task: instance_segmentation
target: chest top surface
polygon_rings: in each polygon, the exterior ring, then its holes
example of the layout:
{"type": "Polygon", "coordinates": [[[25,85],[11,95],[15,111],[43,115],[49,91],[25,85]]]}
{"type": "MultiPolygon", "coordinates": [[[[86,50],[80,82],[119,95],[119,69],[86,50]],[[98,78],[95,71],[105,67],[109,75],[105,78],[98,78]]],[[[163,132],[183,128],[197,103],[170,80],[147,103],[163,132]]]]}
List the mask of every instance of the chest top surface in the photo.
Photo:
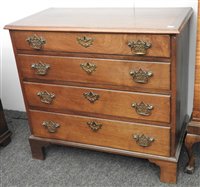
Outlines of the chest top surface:
{"type": "Polygon", "coordinates": [[[126,33],[143,33],[178,34],[184,26],[192,14],[192,8],[94,8],[80,9],[70,8],[72,9],[64,8],[51,8],[35,14],[10,24],[5,26],[6,29],[15,30],[29,30],[52,31],[65,31],[88,32],[110,32],[119,33],[117,32],[126,33]]]}

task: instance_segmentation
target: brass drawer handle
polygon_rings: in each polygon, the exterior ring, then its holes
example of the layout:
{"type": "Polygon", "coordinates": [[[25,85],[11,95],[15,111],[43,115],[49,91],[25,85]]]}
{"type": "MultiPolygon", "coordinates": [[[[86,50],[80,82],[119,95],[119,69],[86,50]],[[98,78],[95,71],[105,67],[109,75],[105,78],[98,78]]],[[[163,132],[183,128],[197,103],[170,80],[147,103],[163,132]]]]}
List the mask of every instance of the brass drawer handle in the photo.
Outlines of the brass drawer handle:
{"type": "Polygon", "coordinates": [[[154,143],[154,138],[146,136],[143,134],[140,135],[136,134],[132,136],[134,137],[133,138],[139,146],[144,147],[149,147],[150,146],[153,141],[154,143]]]}
{"type": "Polygon", "coordinates": [[[78,44],[79,44],[84,47],[87,48],[91,46],[92,44],[93,46],[93,43],[94,39],[89,37],[84,36],[82,37],[77,37],[77,40],[78,44]]]}
{"type": "Polygon", "coordinates": [[[36,35],[35,33],[34,35],[27,38],[26,41],[28,42],[29,46],[33,48],[34,49],[38,50],[42,49],[43,45],[46,44],[46,40],[45,39],[41,37],[36,35]]]}
{"type": "Polygon", "coordinates": [[[145,41],[139,40],[135,41],[130,41],[128,42],[128,46],[130,47],[132,52],[136,55],[146,55],[147,51],[147,49],[148,49],[152,46],[151,43],[145,41]]]}
{"type": "Polygon", "coordinates": [[[144,116],[150,116],[153,109],[154,107],[152,106],[154,105],[146,104],[143,102],[139,103],[138,105],[138,103],[134,103],[133,102],[132,107],[136,109],[134,110],[138,113],[137,114],[144,116]]]}
{"type": "Polygon", "coordinates": [[[56,132],[58,127],[60,127],[60,125],[59,124],[52,121],[43,121],[42,125],[46,128],[47,128],[48,132],[51,133],[55,133],[56,132]]]}
{"type": "Polygon", "coordinates": [[[35,74],[37,75],[41,75],[42,76],[46,75],[48,70],[50,67],[50,66],[51,65],[40,62],[37,62],[39,63],[35,63],[30,66],[32,67],[30,68],[35,69],[35,74]]]}
{"type": "Polygon", "coordinates": [[[54,98],[55,98],[55,94],[54,93],[50,93],[46,91],[41,91],[37,93],[37,96],[39,96],[42,103],[49,104],[51,104],[54,98]]]}
{"type": "Polygon", "coordinates": [[[153,76],[153,72],[149,71],[145,71],[140,68],[138,71],[136,70],[131,71],[130,74],[135,82],[137,83],[141,83],[144,84],[148,83],[149,79],[149,78],[153,76]]]}
{"type": "Polygon", "coordinates": [[[90,91],[90,92],[83,93],[83,96],[91,103],[93,103],[98,100],[100,96],[99,95],[95,93],[90,91]]]}
{"type": "Polygon", "coordinates": [[[94,64],[88,62],[80,64],[80,66],[86,73],[90,75],[91,74],[95,71],[96,71],[97,66],[94,64]]]}
{"type": "Polygon", "coordinates": [[[103,125],[94,121],[90,121],[92,122],[87,122],[87,124],[92,131],[95,132],[96,132],[100,129],[101,129],[102,126],[103,125]]]}

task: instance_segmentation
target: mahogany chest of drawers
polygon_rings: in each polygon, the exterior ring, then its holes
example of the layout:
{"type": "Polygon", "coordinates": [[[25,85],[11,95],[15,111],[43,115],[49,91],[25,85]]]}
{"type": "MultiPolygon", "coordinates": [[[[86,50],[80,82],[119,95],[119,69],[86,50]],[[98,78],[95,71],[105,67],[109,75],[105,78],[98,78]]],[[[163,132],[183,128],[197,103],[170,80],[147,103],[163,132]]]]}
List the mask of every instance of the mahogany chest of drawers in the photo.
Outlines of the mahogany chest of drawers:
{"type": "Polygon", "coordinates": [[[31,131],[32,134],[29,139],[33,158],[44,159],[44,147],[49,144],[59,144],[108,152],[119,154],[144,158],[160,166],[160,179],[164,182],[176,182],[177,164],[185,130],[185,123],[187,116],[188,50],[189,19],[192,13],[192,8],[178,8],[174,9],[49,9],[6,26],[10,31],[20,79],[31,131]]]}

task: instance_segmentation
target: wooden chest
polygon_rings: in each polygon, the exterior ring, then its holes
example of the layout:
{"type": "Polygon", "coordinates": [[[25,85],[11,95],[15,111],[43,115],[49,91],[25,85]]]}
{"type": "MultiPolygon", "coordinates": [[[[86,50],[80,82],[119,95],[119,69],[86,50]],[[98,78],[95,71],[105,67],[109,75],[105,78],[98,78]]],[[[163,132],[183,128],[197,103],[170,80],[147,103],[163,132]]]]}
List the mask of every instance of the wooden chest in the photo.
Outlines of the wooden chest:
{"type": "Polygon", "coordinates": [[[108,152],[130,156],[145,158],[161,167],[160,179],[164,182],[176,182],[177,164],[185,130],[185,123],[187,119],[187,111],[188,51],[189,20],[192,13],[192,8],[177,8],[175,9],[49,9],[14,23],[6,26],[10,31],[22,88],[32,134],[29,139],[31,147],[33,158],[44,159],[43,147],[49,144],[60,144],[108,152]]]}

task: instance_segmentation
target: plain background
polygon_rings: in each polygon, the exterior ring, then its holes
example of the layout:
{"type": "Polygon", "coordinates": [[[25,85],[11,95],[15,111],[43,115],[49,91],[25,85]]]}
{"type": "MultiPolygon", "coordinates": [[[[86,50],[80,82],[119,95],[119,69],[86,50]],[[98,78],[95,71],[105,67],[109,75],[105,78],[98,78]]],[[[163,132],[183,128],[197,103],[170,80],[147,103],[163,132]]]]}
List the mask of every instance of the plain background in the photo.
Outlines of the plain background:
{"type": "Polygon", "coordinates": [[[198,0],[133,0],[71,0],[16,0],[18,1],[10,0],[1,0],[0,13],[0,40],[1,50],[0,57],[1,61],[0,70],[0,96],[1,96],[4,108],[14,110],[25,111],[24,103],[22,95],[16,68],[15,61],[10,38],[8,30],[3,30],[4,25],[40,11],[46,9],[50,7],[67,7],[65,8],[74,7],[78,8],[83,7],[90,7],[88,8],[97,7],[129,7],[133,8],[142,7],[191,7],[195,10],[191,21],[190,28],[190,46],[189,86],[188,92],[189,96],[188,103],[188,114],[190,114],[192,110],[193,97],[194,77],[195,52],[196,44],[196,26],[197,8],[198,0]]]}

